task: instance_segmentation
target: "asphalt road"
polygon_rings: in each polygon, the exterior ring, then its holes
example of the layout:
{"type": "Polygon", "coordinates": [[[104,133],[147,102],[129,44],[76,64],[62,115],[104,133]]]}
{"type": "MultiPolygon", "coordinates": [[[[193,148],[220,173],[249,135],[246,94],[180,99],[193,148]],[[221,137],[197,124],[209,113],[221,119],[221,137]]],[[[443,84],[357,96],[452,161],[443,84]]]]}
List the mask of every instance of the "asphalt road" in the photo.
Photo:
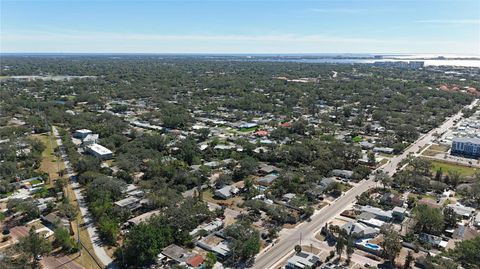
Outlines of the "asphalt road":
{"type": "Polygon", "coordinates": [[[77,263],[69,257],[67,256],[48,256],[43,258],[43,259],[40,263],[45,267],[43,268],[54,269],[85,269],[85,268],[77,263]]]}
{"type": "MultiPolygon", "coordinates": [[[[253,268],[258,269],[279,268],[278,263],[288,255],[294,251],[293,248],[296,244],[299,244],[300,238],[310,239],[331,219],[338,215],[351,205],[356,201],[356,197],[370,188],[376,185],[372,175],[369,179],[361,182],[335,201],[334,203],[318,211],[311,217],[311,221],[303,223],[285,233],[280,235],[278,242],[267,250],[258,254],[255,261],[253,268]]],[[[390,159],[388,163],[379,168],[392,176],[396,172],[398,164],[410,154],[416,155],[416,153],[436,137],[432,136],[436,133],[442,133],[454,126],[454,121],[461,118],[463,113],[459,112],[448,119],[440,126],[432,130],[421,137],[401,154],[390,159]]],[[[468,106],[470,108],[477,103],[478,99],[468,106]]]]}

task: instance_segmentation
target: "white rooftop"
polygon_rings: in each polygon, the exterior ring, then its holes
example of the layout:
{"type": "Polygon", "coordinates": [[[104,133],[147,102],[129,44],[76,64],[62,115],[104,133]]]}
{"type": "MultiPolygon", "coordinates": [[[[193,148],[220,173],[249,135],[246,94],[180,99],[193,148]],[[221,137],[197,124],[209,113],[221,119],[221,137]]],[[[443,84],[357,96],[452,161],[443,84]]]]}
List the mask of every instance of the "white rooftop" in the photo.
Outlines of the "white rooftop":
{"type": "Polygon", "coordinates": [[[111,151],[105,147],[98,144],[91,144],[93,145],[89,145],[88,148],[97,153],[101,155],[113,154],[112,153],[112,151],[111,151]]]}

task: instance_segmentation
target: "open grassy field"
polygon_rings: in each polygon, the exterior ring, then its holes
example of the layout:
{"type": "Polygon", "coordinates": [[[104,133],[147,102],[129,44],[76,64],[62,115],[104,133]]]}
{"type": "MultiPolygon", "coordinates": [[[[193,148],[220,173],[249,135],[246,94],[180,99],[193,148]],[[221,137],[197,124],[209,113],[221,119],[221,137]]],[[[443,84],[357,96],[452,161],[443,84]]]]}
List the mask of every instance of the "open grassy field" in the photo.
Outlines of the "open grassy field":
{"type": "Polygon", "coordinates": [[[55,139],[48,134],[36,134],[31,137],[40,141],[44,144],[46,148],[42,153],[42,161],[39,170],[48,173],[49,177],[48,184],[53,187],[54,180],[59,177],[58,171],[64,169],[64,165],[63,162],[59,161],[57,157],[55,156],[54,151],[57,146],[55,139]]]}
{"type": "Polygon", "coordinates": [[[443,152],[447,152],[449,148],[448,146],[442,145],[441,145],[434,144],[430,146],[429,149],[430,150],[443,152]]]}
{"type": "Polygon", "coordinates": [[[434,173],[440,168],[445,172],[449,171],[450,170],[455,170],[459,171],[461,175],[465,176],[469,176],[474,175],[477,170],[476,168],[464,166],[452,163],[434,160],[433,162],[432,160],[432,170],[431,168],[432,173],[434,173]]]}
{"type": "Polygon", "coordinates": [[[253,132],[257,130],[257,127],[252,127],[248,128],[243,128],[237,131],[243,133],[253,132]]]}
{"type": "Polygon", "coordinates": [[[423,151],[422,155],[424,156],[428,156],[432,157],[437,155],[438,154],[442,154],[442,152],[430,150],[431,149],[426,149],[428,150],[423,151]]]}
{"type": "Polygon", "coordinates": [[[434,156],[438,154],[444,154],[448,152],[449,147],[444,145],[440,145],[434,144],[430,146],[422,153],[422,155],[427,156],[434,156]]]}

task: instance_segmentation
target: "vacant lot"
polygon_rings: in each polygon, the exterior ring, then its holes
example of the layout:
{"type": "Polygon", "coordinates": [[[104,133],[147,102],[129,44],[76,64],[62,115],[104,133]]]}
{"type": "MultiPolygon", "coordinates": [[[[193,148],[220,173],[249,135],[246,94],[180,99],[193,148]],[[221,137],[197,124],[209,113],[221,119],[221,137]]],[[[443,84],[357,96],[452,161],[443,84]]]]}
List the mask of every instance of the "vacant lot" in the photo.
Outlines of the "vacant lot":
{"type": "Polygon", "coordinates": [[[461,175],[465,176],[469,176],[474,175],[477,170],[476,168],[459,165],[453,163],[438,161],[434,160],[436,161],[432,161],[432,172],[435,173],[438,169],[442,168],[442,171],[446,172],[450,170],[457,170],[461,175]]]}
{"type": "Polygon", "coordinates": [[[48,173],[49,177],[49,184],[52,185],[54,179],[58,178],[59,176],[58,172],[64,168],[63,162],[59,161],[57,157],[55,156],[54,151],[57,146],[55,139],[48,134],[38,134],[36,135],[32,135],[33,138],[38,140],[42,142],[46,147],[42,154],[42,161],[39,170],[48,173]]]}

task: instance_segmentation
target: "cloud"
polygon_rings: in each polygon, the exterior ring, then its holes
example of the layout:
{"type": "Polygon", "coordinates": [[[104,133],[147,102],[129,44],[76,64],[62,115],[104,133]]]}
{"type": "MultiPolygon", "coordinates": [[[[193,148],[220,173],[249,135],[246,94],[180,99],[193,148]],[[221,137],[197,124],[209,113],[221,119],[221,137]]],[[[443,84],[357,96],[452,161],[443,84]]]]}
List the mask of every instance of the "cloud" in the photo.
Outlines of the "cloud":
{"type": "MultiPolygon", "coordinates": [[[[283,34],[250,35],[234,34],[221,35],[199,34],[186,34],[182,35],[154,34],[122,33],[110,32],[94,32],[72,31],[60,31],[56,32],[46,31],[14,31],[16,32],[2,34],[2,39],[9,41],[64,41],[68,40],[75,41],[117,41],[121,40],[126,41],[195,41],[222,42],[288,42],[297,43],[301,42],[314,43],[351,43],[358,44],[381,43],[409,43],[413,40],[405,40],[383,39],[337,36],[317,34],[307,34],[303,35],[287,33],[283,34]]],[[[429,40],[424,42],[434,44],[442,41],[429,40]]],[[[423,42],[416,39],[415,42],[423,42]]]]}
{"type": "Polygon", "coordinates": [[[230,34],[221,35],[217,34],[150,34],[107,32],[92,32],[55,29],[55,31],[18,31],[2,32],[0,36],[0,52],[119,52],[186,53],[294,53],[342,52],[402,53],[420,52],[432,53],[431,48],[434,46],[443,51],[432,51],[441,53],[448,52],[454,53],[475,51],[471,44],[453,40],[423,40],[368,38],[361,37],[317,34],[294,34],[290,33],[254,35],[230,34]]]}
{"type": "Polygon", "coordinates": [[[415,22],[419,23],[436,24],[480,24],[480,20],[478,19],[439,19],[435,20],[418,20],[415,22]]]}

